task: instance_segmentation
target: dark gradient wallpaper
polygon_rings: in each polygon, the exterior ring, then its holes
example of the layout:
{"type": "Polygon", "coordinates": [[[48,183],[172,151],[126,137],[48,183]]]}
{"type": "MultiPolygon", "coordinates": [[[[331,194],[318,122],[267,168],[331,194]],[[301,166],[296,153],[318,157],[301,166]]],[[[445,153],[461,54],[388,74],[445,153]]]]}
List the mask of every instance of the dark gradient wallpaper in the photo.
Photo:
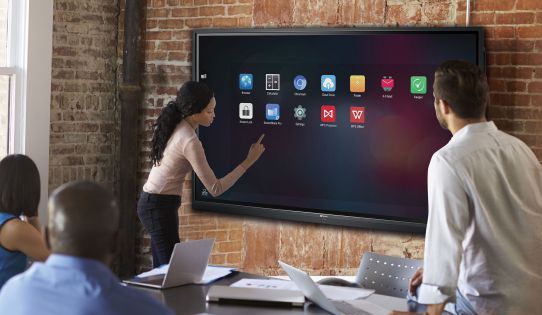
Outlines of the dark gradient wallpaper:
{"type": "Polygon", "coordinates": [[[227,192],[215,199],[206,193],[200,181],[195,181],[195,199],[201,201],[335,214],[425,223],[427,218],[427,168],[432,154],[448,142],[452,135],[440,127],[435,117],[432,86],[436,67],[447,59],[460,59],[479,63],[478,32],[460,31],[377,32],[357,31],[339,34],[297,33],[202,34],[196,42],[197,65],[194,69],[200,81],[205,82],[214,90],[217,102],[215,122],[209,128],[199,127],[199,133],[209,164],[220,179],[245,159],[250,145],[263,133],[266,150],[259,161],[227,192]],[[322,75],[335,75],[334,92],[322,92],[322,75]],[[278,90],[266,90],[266,74],[280,74],[278,90]],[[266,118],[266,104],[279,104],[279,114],[273,121],[266,118]],[[252,119],[240,118],[240,103],[252,103],[252,119]],[[322,117],[322,106],[335,106],[335,122],[329,122],[330,116],[322,117]],[[365,84],[353,86],[362,92],[351,92],[351,76],[364,76],[365,84]],[[297,91],[293,79],[299,75],[306,79],[306,88],[297,91]],[[240,87],[240,74],[252,74],[252,85],[240,87]],[[392,89],[386,92],[381,85],[381,79],[394,80],[392,89]],[[351,107],[357,107],[358,120],[351,122],[351,107]],[[300,105],[306,117],[295,117],[294,112],[300,105]],[[426,77],[426,83],[416,80],[415,76],[426,77]]]}

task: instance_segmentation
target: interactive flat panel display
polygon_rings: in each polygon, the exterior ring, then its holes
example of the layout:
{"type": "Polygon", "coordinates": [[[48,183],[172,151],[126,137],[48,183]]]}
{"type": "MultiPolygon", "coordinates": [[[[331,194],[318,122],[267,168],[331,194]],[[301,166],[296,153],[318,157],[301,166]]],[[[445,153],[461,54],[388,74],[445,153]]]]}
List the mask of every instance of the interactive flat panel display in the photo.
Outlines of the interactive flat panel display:
{"type": "Polygon", "coordinates": [[[434,72],[438,65],[447,59],[463,59],[484,67],[482,30],[478,28],[392,28],[388,29],[325,29],[195,30],[193,45],[193,78],[206,83],[214,90],[217,103],[215,121],[210,128],[200,127],[199,133],[209,164],[219,178],[227,174],[245,158],[249,147],[263,132],[266,150],[262,156],[234,186],[222,195],[213,198],[196,177],[193,183],[193,208],[281,219],[398,230],[424,231],[427,214],[427,168],[432,154],[448,142],[452,135],[441,127],[435,117],[433,91],[434,72]]]}

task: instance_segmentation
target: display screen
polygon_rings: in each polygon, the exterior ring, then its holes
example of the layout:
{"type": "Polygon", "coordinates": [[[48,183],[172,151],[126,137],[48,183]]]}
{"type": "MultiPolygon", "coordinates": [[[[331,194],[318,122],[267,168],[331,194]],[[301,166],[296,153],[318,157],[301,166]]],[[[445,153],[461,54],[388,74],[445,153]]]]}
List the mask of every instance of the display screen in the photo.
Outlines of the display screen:
{"type": "Polygon", "coordinates": [[[432,154],[448,142],[452,134],[440,126],[435,116],[433,89],[434,71],[441,62],[451,59],[461,59],[483,66],[483,34],[479,28],[427,29],[402,28],[398,29],[363,29],[213,30],[199,30],[194,33],[193,78],[209,85],[214,92],[217,103],[214,123],[209,127],[199,127],[199,137],[203,144],[208,162],[218,178],[223,177],[244,160],[251,144],[264,134],[265,153],[229,190],[217,197],[212,197],[196,176],[194,183],[194,208],[297,220],[356,226],[423,231],[427,217],[427,168],[432,154]]]}

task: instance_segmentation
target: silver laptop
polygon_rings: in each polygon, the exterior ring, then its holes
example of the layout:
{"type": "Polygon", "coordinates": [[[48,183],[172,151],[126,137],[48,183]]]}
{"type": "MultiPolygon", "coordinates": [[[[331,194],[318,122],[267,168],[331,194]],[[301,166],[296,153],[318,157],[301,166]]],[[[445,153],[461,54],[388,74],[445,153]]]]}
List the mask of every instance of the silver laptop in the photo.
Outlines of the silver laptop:
{"type": "Polygon", "coordinates": [[[204,239],[184,242],[175,244],[175,246],[169,262],[169,267],[166,274],[154,275],[146,277],[136,277],[122,281],[129,284],[155,288],[164,289],[187,284],[201,283],[207,266],[209,257],[214,243],[214,239],[204,239]]]}
{"type": "Polygon", "coordinates": [[[307,273],[294,267],[280,261],[279,263],[283,270],[287,273],[290,278],[303,293],[305,297],[309,299],[314,303],[323,309],[334,315],[371,315],[371,313],[358,308],[344,301],[333,301],[328,299],[317,285],[307,273]]]}

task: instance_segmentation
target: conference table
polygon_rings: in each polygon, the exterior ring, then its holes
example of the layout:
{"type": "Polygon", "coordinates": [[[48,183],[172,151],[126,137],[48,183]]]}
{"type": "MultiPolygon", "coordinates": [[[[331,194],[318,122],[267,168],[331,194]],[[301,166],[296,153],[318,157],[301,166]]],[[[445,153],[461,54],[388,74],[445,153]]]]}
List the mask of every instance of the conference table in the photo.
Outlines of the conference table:
{"type": "MultiPolygon", "coordinates": [[[[245,278],[254,279],[269,279],[268,277],[242,272],[234,272],[233,274],[207,285],[187,285],[161,290],[132,286],[156,298],[174,310],[176,314],[191,314],[236,315],[251,314],[274,315],[318,314],[330,314],[311,303],[305,303],[305,307],[284,307],[241,304],[227,304],[212,302],[206,302],[206,294],[210,287],[214,285],[222,285],[226,286],[245,278]]],[[[374,293],[365,299],[368,301],[374,303],[387,309],[393,309],[407,311],[408,307],[406,299],[382,295],[374,293]]]]}

